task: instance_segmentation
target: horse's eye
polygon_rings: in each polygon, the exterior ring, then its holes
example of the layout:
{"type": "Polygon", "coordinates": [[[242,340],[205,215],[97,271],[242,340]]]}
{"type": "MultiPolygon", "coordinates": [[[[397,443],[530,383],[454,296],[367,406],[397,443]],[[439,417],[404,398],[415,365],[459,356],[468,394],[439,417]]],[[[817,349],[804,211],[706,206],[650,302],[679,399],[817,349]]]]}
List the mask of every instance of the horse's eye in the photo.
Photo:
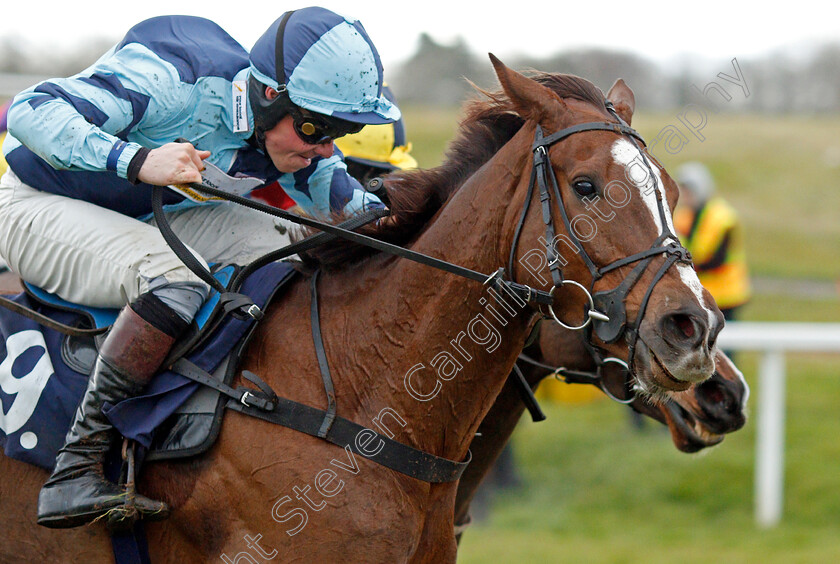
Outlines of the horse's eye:
{"type": "Polygon", "coordinates": [[[588,180],[578,180],[573,183],[573,187],[577,194],[582,197],[594,195],[596,191],[594,183],[588,180]]]}

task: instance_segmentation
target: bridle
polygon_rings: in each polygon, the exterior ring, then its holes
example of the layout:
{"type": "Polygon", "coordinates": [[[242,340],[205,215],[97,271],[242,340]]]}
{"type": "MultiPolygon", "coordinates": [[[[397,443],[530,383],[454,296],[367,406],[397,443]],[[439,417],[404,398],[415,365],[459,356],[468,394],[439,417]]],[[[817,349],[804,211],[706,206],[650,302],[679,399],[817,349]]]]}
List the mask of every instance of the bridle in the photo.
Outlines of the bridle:
{"type": "MultiPolygon", "coordinates": [[[[601,358],[594,371],[573,370],[563,366],[553,366],[537,360],[523,352],[518,356],[518,360],[544,370],[551,371],[547,374],[567,384],[587,384],[596,386],[610,399],[621,404],[628,405],[634,402],[636,397],[632,384],[632,377],[629,373],[627,363],[619,358],[613,357],[601,358]],[[621,397],[610,389],[604,379],[604,368],[612,364],[617,366],[625,373],[622,385],[627,397],[621,397]]],[[[517,365],[516,370],[520,370],[517,365]]]]}
{"type": "Polygon", "coordinates": [[[573,285],[585,293],[589,304],[585,308],[585,320],[578,326],[569,325],[560,320],[550,304],[548,310],[551,319],[568,330],[586,330],[586,343],[599,368],[605,363],[617,361],[626,364],[629,379],[633,377],[635,353],[641,323],[648,303],[654,288],[670,267],[677,263],[691,264],[690,254],[679,242],[678,237],[671,232],[668,225],[663,192],[651,165],[636,141],[644,142],[641,136],[618,116],[611,102],[605,100],[605,106],[617,122],[592,122],[574,125],[545,136],[540,125],[536,126],[535,140],[532,145],[533,166],[525,202],[515,233],[507,270],[513,274],[516,250],[535,189],[538,186],[546,237],[546,260],[552,279],[551,295],[564,285],[573,285]],[[628,139],[639,152],[653,182],[662,230],[650,248],[600,267],[596,265],[573,230],[548,153],[550,146],[575,134],[589,131],[611,131],[628,139]],[[561,259],[554,246],[555,230],[551,206],[552,197],[556,200],[567,235],[572,241],[591,275],[590,289],[576,281],[563,278],[561,259]],[[634,324],[627,325],[626,297],[655,257],[664,254],[665,260],[653,277],[642,300],[634,324]],[[613,343],[624,335],[628,345],[628,357],[626,361],[605,356],[592,341],[592,329],[599,339],[606,343],[613,343]],[[638,263],[619,285],[610,290],[593,293],[595,283],[608,273],[633,263],[638,263]]]}

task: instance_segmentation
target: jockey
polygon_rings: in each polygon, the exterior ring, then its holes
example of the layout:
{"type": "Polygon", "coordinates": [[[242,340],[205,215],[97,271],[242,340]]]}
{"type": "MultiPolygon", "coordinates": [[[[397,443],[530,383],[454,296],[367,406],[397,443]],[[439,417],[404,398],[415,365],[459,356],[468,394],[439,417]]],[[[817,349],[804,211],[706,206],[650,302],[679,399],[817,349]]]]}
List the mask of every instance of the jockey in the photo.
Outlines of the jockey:
{"type": "MultiPolygon", "coordinates": [[[[4,152],[10,168],[0,181],[0,253],[23,279],[72,302],[101,307],[124,307],[100,348],[93,374],[52,473],[39,495],[38,524],[55,528],[75,527],[121,507],[124,490],[102,478],[102,461],[111,444],[113,428],[101,408],[139,394],[159,368],[178,337],[189,327],[210,289],[176,258],[151,220],[150,187],[201,182],[205,162],[227,173],[234,185],[244,177],[257,177],[262,185],[277,181],[308,215],[325,218],[336,212],[352,213],[383,204],[347,174],[345,165],[334,151],[333,140],[370,124],[390,123],[400,118],[399,108],[382,96],[383,73],[378,53],[360,22],[314,6],[284,14],[257,40],[250,54],[213,22],[198,17],[164,16],[141,22],[92,66],[71,78],[47,80],[17,95],[11,107],[4,152]]],[[[274,217],[229,203],[197,203],[172,190],[164,195],[165,212],[174,231],[196,256],[207,262],[245,262],[288,243],[287,231],[277,229],[274,217]]],[[[167,505],[138,495],[135,505],[143,518],[162,519],[168,515],[167,505]]]]}

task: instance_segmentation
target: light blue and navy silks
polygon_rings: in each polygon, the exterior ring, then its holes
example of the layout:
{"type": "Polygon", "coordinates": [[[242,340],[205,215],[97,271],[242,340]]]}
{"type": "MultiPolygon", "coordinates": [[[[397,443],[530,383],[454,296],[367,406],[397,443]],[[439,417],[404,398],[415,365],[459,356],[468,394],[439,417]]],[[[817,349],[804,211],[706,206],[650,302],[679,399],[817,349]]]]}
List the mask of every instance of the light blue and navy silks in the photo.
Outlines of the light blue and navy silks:
{"type": "MultiPolygon", "coordinates": [[[[0,358],[0,442],[7,456],[51,470],[87,385],[88,375],[75,371],[65,362],[61,351],[64,335],[39,326],[32,321],[0,307],[0,358]]],[[[201,386],[177,373],[167,371],[155,377],[142,395],[108,407],[104,411],[120,433],[147,448],[151,445],[155,429],[171,415],[201,386]]],[[[186,357],[202,369],[211,372],[216,368],[252,326],[254,320],[241,320],[228,316],[200,350],[186,357]]],[[[280,262],[267,265],[259,269],[246,280],[239,291],[263,308],[278,286],[294,273],[293,267],[288,263],[280,262]]],[[[73,325],[85,314],[49,308],[21,293],[13,299],[62,323],[73,325]]],[[[207,310],[201,310],[199,318],[208,316],[207,310]]]]}
{"type": "MultiPolygon", "coordinates": [[[[249,53],[215,23],[202,18],[187,16],[162,16],[142,22],[130,29],[125,38],[91,66],[73,77],[47,80],[17,95],[8,113],[9,131],[2,149],[11,168],[23,182],[37,189],[87,201],[139,219],[151,215],[150,185],[133,185],[125,179],[129,162],[141,147],[154,148],[183,137],[199,149],[212,151],[208,161],[229,174],[256,177],[268,183],[278,180],[284,189],[309,215],[327,217],[333,212],[354,213],[383,205],[348,174],[340,155],[313,159],[311,165],[295,173],[280,174],[267,156],[248,140],[253,135],[253,119],[248,104],[247,87],[249,53]]],[[[168,206],[196,205],[169,191],[163,201],[168,206]]]]}

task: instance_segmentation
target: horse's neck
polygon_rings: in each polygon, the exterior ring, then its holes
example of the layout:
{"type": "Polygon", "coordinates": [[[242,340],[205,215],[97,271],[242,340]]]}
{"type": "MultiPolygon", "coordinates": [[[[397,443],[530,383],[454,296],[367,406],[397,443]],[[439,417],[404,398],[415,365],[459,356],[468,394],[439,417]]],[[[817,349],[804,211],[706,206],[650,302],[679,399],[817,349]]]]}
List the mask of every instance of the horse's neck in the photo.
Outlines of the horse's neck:
{"type": "MultiPolygon", "coordinates": [[[[470,446],[472,461],[460,478],[455,507],[456,524],[465,522],[469,512],[469,506],[480,484],[504,448],[513,433],[525,410],[525,405],[522,401],[519,386],[513,379],[508,379],[479,427],[477,435],[470,446]]],[[[548,366],[562,366],[575,370],[592,370],[593,362],[579,335],[574,332],[560,329],[546,320],[540,329],[541,334],[536,342],[521,352],[534,360],[548,366]]],[[[540,382],[549,375],[548,369],[520,360],[519,366],[528,385],[535,391],[540,382]]]]}
{"type": "MultiPolygon", "coordinates": [[[[481,423],[477,433],[469,448],[472,460],[460,478],[455,503],[455,524],[464,524],[467,520],[470,504],[479,486],[507,444],[525,410],[518,386],[512,379],[508,379],[481,423]]],[[[525,376],[529,381],[538,382],[544,374],[525,365],[521,365],[525,376]]]]}
{"type": "MultiPolygon", "coordinates": [[[[477,427],[492,404],[522,346],[532,312],[517,306],[512,298],[500,294],[492,295],[479,283],[409,261],[380,258],[371,261],[363,274],[343,273],[324,281],[332,298],[344,304],[340,331],[344,338],[360,344],[371,354],[352,353],[352,370],[364,381],[355,383],[354,391],[362,411],[374,416],[389,407],[407,423],[404,427],[394,425],[395,418],[389,419],[398,439],[443,457],[463,457],[477,427]],[[357,291],[356,298],[348,303],[348,291],[357,291]]],[[[487,274],[506,264],[508,250],[502,242],[511,240],[514,223],[509,209],[518,179],[510,174],[511,167],[489,163],[460,188],[411,248],[487,274]]]]}

